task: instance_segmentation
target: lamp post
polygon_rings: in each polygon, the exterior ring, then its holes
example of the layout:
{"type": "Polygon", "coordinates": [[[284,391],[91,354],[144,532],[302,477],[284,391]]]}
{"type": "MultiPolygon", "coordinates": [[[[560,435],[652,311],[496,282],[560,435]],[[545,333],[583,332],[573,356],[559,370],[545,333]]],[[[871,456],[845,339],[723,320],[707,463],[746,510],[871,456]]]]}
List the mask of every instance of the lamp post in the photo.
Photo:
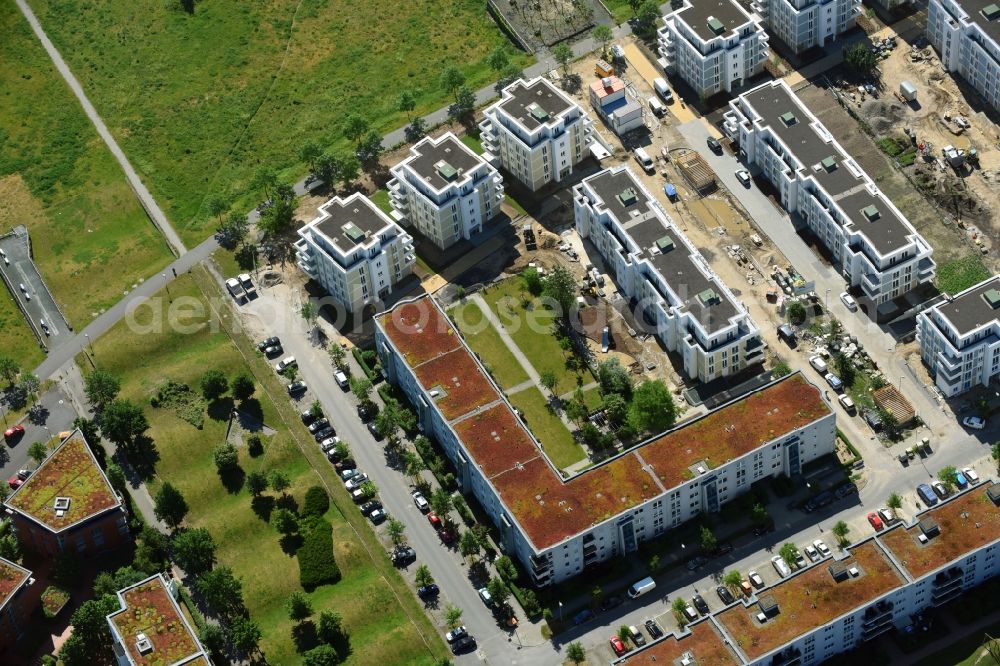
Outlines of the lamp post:
{"type": "Polygon", "coordinates": [[[84,336],[90,348],[92,355],[96,355],[91,341],[89,335],[90,334],[84,333],[84,336]]]}
{"type": "Polygon", "coordinates": [[[163,278],[166,291],[167,291],[168,296],[168,300],[172,300],[169,289],[169,282],[165,273],[162,273],[161,276],[163,278]]]}
{"type": "Polygon", "coordinates": [[[563,604],[560,600],[558,603],[559,613],[559,619],[561,623],[563,620],[563,604]]]}

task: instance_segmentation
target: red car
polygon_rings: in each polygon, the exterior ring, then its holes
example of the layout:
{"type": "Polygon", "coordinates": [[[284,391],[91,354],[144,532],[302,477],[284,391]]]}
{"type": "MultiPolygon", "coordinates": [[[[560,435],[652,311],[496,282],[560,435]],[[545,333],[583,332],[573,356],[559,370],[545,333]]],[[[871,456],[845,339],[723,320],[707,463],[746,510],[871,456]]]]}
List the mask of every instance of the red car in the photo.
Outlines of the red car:
{"type": "Polygon", "coordinates": [[[7,429],[4,433],[4,438],[7,443],[11,443],[19,439],[24,435],[25,431],[24,427],[18,424],[7,429]]]}
{"type": "Polygon", "coordinates": [[[616,635],[610,638],[609,642],[616,655],[619,656],[623,655],[627,651],[623,643],[619,637],[616,635]]]}
{"type": "Polygon", "coordinates": [[[8,484],[11,489],[16,489],[20,487],[29,476],[29,472],[26,470],[19,470],[15,475],[11,476],[8,480],[8,484]]]}
{"type": "Polygon", "coordinates": [[[449,529],[440,529],[438,532],[439,536],[443,543],[448,544],[452,543],[455,539],[455,535],[453,531],[449,529]]]}
{"type": "Polygon", "coordinates": [[[867,515],[867,518],[869,522],[876,531],[882,530],[884,526],[882,521],[876,513],[872,512],[867,515]]]}
{"type": "Polygon", "coordinates": [[[435,513],[431,512],[427,516],[429,522],[436,530],[440,530],[442,526],[442,521],[435,513]]]}

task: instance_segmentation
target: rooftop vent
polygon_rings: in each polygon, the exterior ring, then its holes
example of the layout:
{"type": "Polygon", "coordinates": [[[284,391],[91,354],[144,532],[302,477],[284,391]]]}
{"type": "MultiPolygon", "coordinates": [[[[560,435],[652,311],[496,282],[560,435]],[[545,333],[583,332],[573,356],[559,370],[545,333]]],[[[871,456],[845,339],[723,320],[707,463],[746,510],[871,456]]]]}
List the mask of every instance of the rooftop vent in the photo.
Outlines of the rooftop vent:
{"type": "Polygon", "coordinates": [[[834,170],[838,167],[835,159],[833,156],[829,156],[821,161],[822,168],[829,172],[834,170]]]}
{"type": "Polygon", "coordinates": [[[458,171],[446,161],[440,159],[434,166],[435,169],[440,177],[449,182],[454,180],[458,176],[458,171]]]}
{"type": "Polygon", "coordinates": [[[992,21],[1000,16],[1000,7],[996,4],[989,4],[981,10],[982,15],[989,21],[992,21]]]}
{"type": "Polygon", "coordinates": [[[996,289],[988,289],[983,295],[984,299],[990,307],[994,309],[1000,306],[1000,292],[996,289]]]}
{"type": "Polygon", "coordinates": [[[636,203],[638,198],[635,188],[629,187],[618,194],[617,197],[622,205],[627,207],[636,203]]]}
{"type": "Polygon", "coordinates": [[[785,126],[789,127],[796,124],[797,120],[795,115],[791,112],[786,112],[780,116],[780,119],[785,126]]]}
{"type": "Polygon", "coordinates": [[[828,566],[828,570],[835,581],[840,583],[848,578],[848,565],[842,562],[833,562],[828,566]]]}
{"type": "Polygon", "coordinates": [[[149,638],[144,633],[140,632],[136,635],[135,649],[139,654],[144,655],[153,651],[153,645],[149,638]]]}
{"type": "Polygon", "coordinates": [[[860,575],[860,571],[857,566],[852,566],[848,569],[848,573],[849,573],[851,577],[857,577],[860,575]]]}
{"type": "Polygon", "coordinates": [[[707,24],[709,28],[715,35],[720,35],[726,30],[723,24],[720,20],[713,16],[709,16],[707,20],[707,24]]]}
{"type": "Polygon", "coordinates": [[[658,250],[662,253],[670,252],[675,246],[673,239],[669,235],[665,235],[656,241],[655,245],[658,250]]]}
{"type": "Polygon", "coordinates": [[[681,656],[680,663],[683,666],[690,666],[695,663],[693,653],[689,651],[685,651],[681,656]]]}
{"type": "Polygon", "coordinates": [[[352,223],[348,223],[343,228],[345,234],[352,242],[356,244],[361,242],[365,239],[366,233],[362,230],[352,223]]]}
{"type": "Polygon", "coordinates": [[[438,389],[434,389],[429,392],[430,397],[432,398],[436,398],[440,395],[440,391],[438,389]]]}
{"type": "Polygon", "coordinates": [[[918,525],[921,531],[926,537],[931,538],[940,534],[940,528],[936,520],[932,516],[928,516],[919,521],[918,525]]]}
{"type": "Polygon", "coordinates": [[[871,205],[864,208],[861,212],[870,223],[880,218],[880,212],[875,205],[871,205]]]}
{"type": "Polygon", "coordinates": [[[772,617],[779,612],[779,606],[777,601],[773,595],[768,594],[759,598],[758,603],[760,611],[769,617],[772,617]]]}
{"type": "Polygon", "coordinates": [[[721,302],[721,298],[715,290],[709,287],[698,294],[698,298],[704,306],[712,305],[721,302]]]}
{"type": "Polygon", "coordinates": [[[990,499],[995,504],[1000,505],[1000,483],[995,482],[987,489],[987,494],[990,499]]]}
{"type": "Polygon", "coordinates": [[[536,103],[532,103],[527,108],[527,110],[534,119],[539,122],[546,122],[549,118],[548,112],[536,103]]]}
{"type": "Polygon", "coordinates": [[[54,509],[57,511],[66,511],[70,507],[71,499],[67,497],[57,497],[54,502],[54,509]]]}

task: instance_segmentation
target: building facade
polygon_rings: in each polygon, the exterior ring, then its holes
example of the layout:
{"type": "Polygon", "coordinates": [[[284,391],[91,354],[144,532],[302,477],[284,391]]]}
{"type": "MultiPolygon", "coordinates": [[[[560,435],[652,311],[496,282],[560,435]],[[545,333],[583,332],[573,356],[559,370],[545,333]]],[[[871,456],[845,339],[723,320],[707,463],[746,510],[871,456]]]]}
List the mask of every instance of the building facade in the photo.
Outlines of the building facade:
{"type": "Polygon", "coordinates": [[[835,416],[819,390],[798,374],[788,376],[697,419],[684,423],[573,477],[553,467],[537,441],[431,297],[400,303],[376,319],[376,346],[386,377],[403,391],[413,405],[424,433],[436,439],[455,467],[462,492],[473,494],[497,526],[504,550],[523,563],[537,587],[561,582],[613,557],[634,553],[641,542],[661,535],[702,512],[716,512],[729,501],[746,492],[755,481],[780,474],[797,475],[804,464],[834,450],[835,416]]]}
{"type": "Polygon", "coordinates": [[[528,81],[520,79],[507,86],[502,92],[501,99],[484,111],[485,120],[480,124],[482,145],[487,152],[484,157],[493,162],[498,162],[512,176],[530,190],[537,191],[550,182],[559,182],[569,175],[577,164],[587,157],[593,137],[592,121],[581,107],[542,76],[528,81]]]}
{"type": "Polygon", "coordinates": [[[749,366],[763,361],[765,347],[758,328],[745,308],[711,270],[704,258],[676,226],[662,207],[627,167],[621,166],[605,170],[587,178],[574,188],[574,206],[576,227],[581,237],[589,240],[601,253],[622,295],[637,304],[645,319],[665,347],[681,356],[685,375],[692,379],[706,381],[735,374],[749,366]]]}
{"type": "Polygon", "coordinates": [[[938,53],[944,68],[950,72],[957,72],[995,109],[1000,108],[1000,7],[992,0],[928,0],[926,36],[938,53]]]}
{"type": "Polygon", "coordinates": [[[921,355],[938,389],[948,398],[980,385],[989,385],[992,378],[1000,374],[1000,276],[994,276],[954,296],[946,296],[944,301],[920,313],[917,317],[917,339],[921,349],[921,355]]]}
{"type": "Polygon", "coordinates": [[[461,240],[468,240],[482,231],[484,225],[498,215],[504,198],[504,180],[493,166],[466,146],[453,133],[449,132],[438,138],[426,137],[410,148],[410,155],[391,169],[392,179],[388,184],[394,218],[403,225],[414,227],[439,248],[444,249],[461,240]]]}
{"type": "Polygon", "coordinates": [[[125,507],[98,464],[82,434],[78,429],[59,445],[5,502],[6,512],[11,516],[22,546],[44,556],[52,556],[64,552],[89,557],[113,550],[131,540],[125,507]]]}
{"type": "Polygon", "coordinates": [[[752,5],[754,11],[762,17],[769,30],[797,53],[813,47],[822,48],[831,44],[841,34],[855,27],[857,17],[861,12],[861,0],[755,0],[752,5]]]}
{"type": "Polygon", "coordinates": [[[30,571],[6,559],[0,557],[0,663],[18,663],[12,654],[17,642],[21,639],[27,630],[38,602],[40,594],[31,588],[34,582],[30,571]]]}
{"type": "Polygon", "coordinates": [[[844,150],[815,116],[794,94],[785,81],[773,81],[749,90],[730,102],[730,110],[725,115],[724,130],[738,148],[740,158],[752,168],[756,167],[779,192],[782,206],[796,220],[801,221],[829,253],[832,262],[855,291],[871,316],[888,311],[890,306],[879,307],[933,280],[935,273],[932,248],[874,182],[844,150]]]}
{"type": "Polygon", "coordinates": [[[768,37],[758,16],[749,13],[733,0],[684,0],[682,5],[664,16],[665,25],[658,31],[659,51],[667,73],[681,78],[701,97],[705,98],[721,92],[730,92],[763,71],[768,54],[768,37]]]}
{"type": "Polygon", "coordinates": [[[319,216],[299,229],[300,240],[295,243],[298,265],[303,272],[318,283],[350,312],[360,312],[364,307],[377,303],[391,292],[395,285],[410,275],[416,259],[411,237],[397,224],[361,193],[355,193],[346,198],[336,197],[319,207],[319,216]]]}

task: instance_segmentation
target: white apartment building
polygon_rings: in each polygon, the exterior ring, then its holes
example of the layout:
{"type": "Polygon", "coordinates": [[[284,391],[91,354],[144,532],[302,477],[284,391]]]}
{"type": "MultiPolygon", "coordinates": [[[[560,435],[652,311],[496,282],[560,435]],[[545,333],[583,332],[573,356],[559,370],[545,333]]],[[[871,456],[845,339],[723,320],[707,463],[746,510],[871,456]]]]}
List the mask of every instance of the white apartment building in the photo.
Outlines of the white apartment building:
{"type": "Polygon", "coordinates": [[[757,167],[780,193],[781,204],[792,217],[793,223],[803,222],[827,250],[833,263],[855,291],[873,319],[880,313],[892,312],[892,304],[879,307],[933,279],[935,272],[932,249],[892,202],[846,152],[816,117],[794,94],[783,79],[766,83],[742,94],[730,102],[730,110],[725,115],[724,130],[738,148],[740,157],[751,167],[757,167]]]}
{"type": "Polygon", "coordinates": [[[821,663],[839,653],[851,650],[896,628],[921,631],[914,615],[958,599],[964,592],[997,576],[1000,560],[1000,484],[987,482],[916,516],[910,526],[900,523],[794,572],[790,577],[740,598],[673,635],[669,635],[614,662],[618,664],[645,663],[709,663],[739,666],[807,666],[821,663]],[[684,652],[688,661],[675,661],[684,652]]]}
{"type": "Polygon", "coordinates": [[[856,18],[861,12],[861,0],[754,0],[752,6],[755,12],[761,16],[771,32],[797,53],[813,47],[825,47],[834,41],[837,36],[853,28],[856,24],[856,18]]]}
{"type": "Polygon", "coordinates": [[[702,512],[717,512],[727,502],[748,491],[755,481],[780,474],[797,476],[805,464],[834,450],[835,416],[820,390],[796,372],[701,416],[681,424],[583,472],[571,476],[554,467],[535,438],[434,300],[428,296],[399,304],[376,318],[376,347],[387,379],[400,387],[415,408],[423,432],[435,439],[453,464],[462,492],[473,494],[498,528],[503,550],[523,563],[537,587],[562,582],[609,558],[634,553],[642,541],[659,536],[702,512]]]}
{"type": "Polygon", "coordinates": [[[979,385],[988,385],[992,379],[1000,373],[1000,287],[1000,276],[994,276],[954,296],[946,296],[946,300],[922,312],[917,317],[917,339],[920,345],[922,358],[940,391],[947,397],[955,396],[979,385]]]}
{"type": "Polygon", "coordinates": [[[581,237],[589,240],[601,253],[622,295],[636,303],[635,312],[642,312],[647,324],[667,349],[678,353],[682,357],[684,373],[691,379],[706,381],[735,374],[749,366],[763,361],[765,347],[757,327],[744,306],[716,276],[698,251],[677,227],[662,207],[627,167],[621,166],[602,171],[585,179],[573,189],[576,227],[581,237]]]}
{"type": "Polygon", "coordinates": [[[950,72],[957,72],[995,109],[1000,109],[1000,6],[993,0],[928,0],[926,36],[938,53],[945,69],[950,72]]]}
{"type": "Polygon", "coordinates": [[[411,273],[415,258],[411,237],[361,193],[355,193],[346,198],[335,197],[321,206],[317,217],[299,229],[300,239],[295,243],[298,266],[351,312],[360,312],[364,307],[378,302],[391,291],[395,285],[411,273]]]}
{"type": "Polygon", "coordinates": [[[388,184],[393,217],[404,226],[413,226],[442,250],[463,239],[467,240],[481,232],[485,224],[497,216],[504,198],[503,179],[493,166],[466,146],[453,133],[449,132],[436,139],[427,137],[411,147],[409,156],[390,169],[393,178],[388,184]]]}
{"type": "Polygon", "coordinates": [[[575,166],[588,155],[593,131],[592,121],[581,107],[542,76],[528,81],[520,79],[507,86],[502,92],[501,99],[485,110],[485,118],[480,124],[482,145],[487,152],[484,157],[494,163],[498,161],[507,172],[532,191],[537,191],[549,182],[558,182],[570,174],[575,166]]]}
{"type": "Polygon", "coordinates": [[[763,71],[768,52],[768,38],[759,17],[746,12],[735,0],[682,0],[682,5],[664,17],[665,25],[658,30],[659,51],[668,74],[678,76],[688,83],[700,97],[707,97],[722,92],[729,92],[763,71]]]}

